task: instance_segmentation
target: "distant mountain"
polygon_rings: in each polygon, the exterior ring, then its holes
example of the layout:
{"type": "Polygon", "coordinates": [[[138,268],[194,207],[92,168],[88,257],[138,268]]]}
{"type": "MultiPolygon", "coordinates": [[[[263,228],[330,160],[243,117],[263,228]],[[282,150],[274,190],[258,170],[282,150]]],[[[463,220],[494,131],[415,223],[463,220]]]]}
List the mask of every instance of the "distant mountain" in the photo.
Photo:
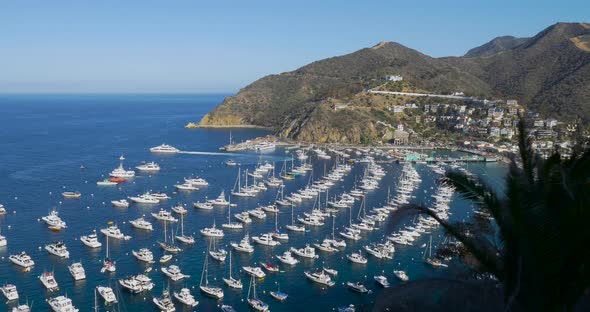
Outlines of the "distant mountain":
{"type": "Polygon", "coordinates": [[[547,28],[532,38],[500,37],[470,51],[463,57],[433,58],[397,43],[385,42],[345,55],[317,61],[290,72],[263,77],[242,89],[234,96],[226,98],[223,103],[205,116],[200,122],[200,126],[226,126],[255,125],[274,129],[282,136],[317,142],[345,142],[358,143],[378,140],[383,133],[377,122],[387,118],[385,107],[366,94],[365,90],[383,84],[385,76],[394,74],[403,76],[403,82],[395,87],[435,93],[449,93],[460,90],[467,94],[503,98],[514,98],[534,110],[564,118],[590,117],[590,25],[583,23],[558,23],[547,28]],[[334,110],[335,105],[346,106],[353,109],[334,110]]]}
{"type": "Polygon", "coordinates": [[[481,46],[472,49],[467,52],[464,56],[469,58],[478,57],[483,57],[492,55],[503,51],[510,50],[520,45],[528,40],[530,38],[518,38],[511,36],[501,36],[503,37],[498,37],[481,46]]]}

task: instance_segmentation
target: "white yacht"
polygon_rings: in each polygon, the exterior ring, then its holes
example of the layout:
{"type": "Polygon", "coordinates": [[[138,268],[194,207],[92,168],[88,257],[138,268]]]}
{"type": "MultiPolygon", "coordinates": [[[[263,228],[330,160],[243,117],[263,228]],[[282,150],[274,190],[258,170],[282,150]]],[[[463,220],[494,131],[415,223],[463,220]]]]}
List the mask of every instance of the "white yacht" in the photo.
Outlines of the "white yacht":
{"type": "Polygon", "coordinates": [[[307,278],[314,282],[331,287],[335,285],[335,282],[331,279],[330,275],[326,274],[323,270],[318,270],[314,272],[305,271],[304,273],[307,278]]]}
{"type": "Polygon", "coordinates": [[[379,276],[374,276],[375,281],[380,285],[385,288],[391,287],[390,286],[390,284],[387,278],[388,277],[386,277],[382,275],[377,275],[379,276]]]}
{"type": "Polygon", "coordinates": [[[181,204],[178,204],[174,206],[170,209],[175,213],[180,215],[184,215],[188,214],[188,210],[181,204]]]}
{"type": "Polygon", "coordinates": [[[119,178],[127,179],[128,178],[132,178],[135,176],[135,172],[132,170],[125,170],[123,166],[123,162],[124,158],[122,155],[120,158],[120,163],[119,167],[115,168],[109,175],[112,177],[119,178]]]}
{"type": "Polygon", "coordinates": [[[54,276],[53,272],[44,271],[39,277],[40,280],[47,290],[51,291],[51,292],[55,291],[59,289],[58,284],[54,276]]]}
{"type": "Polygon", "coordinates": [[[155,153],[162,153],[173,154],[178,153],[181,151],[180,150],[170,145],[164,144],[158,146],[150,148],[150,152],[155,153]]]}
{"type": "Polygon", "coordinates": [[[360,254],[360,252],[358,253],[347,254],[346,256],[348,260],[354,263],[362,264],[366,264],[367,263],[367,259],[360,254]]]}
{"type": "Polygon", "coordinates": [[[161,270],[164,274],[168,276],[171,280],[176,281],[186,278],[191,277],[188,275],[184,275],[186,274],[181,273],[180,268],[176,265],[171,265],[167,267],[162,267],[161,270]]]}
{"type": "Polygon", "coordinates": [[[31,306],[30,306],[27,304],[19,304],[19,305],[12,307],[12,308],[11,312],[31,312],[31,306]]]}
{"type": "Polygon", "coordinates": [[[245,212],[238,213],[234,215],[236,219],[245,224],[248,224],[252,222],[252,220],[249,216],[248,212],[247,211],[243,211],[245,212]]]}
{"type": "Polygon", "coordinates": [[[209,184],[205,179],[197,177],[198,178],[186,178],[184,179],[185,183],[187,183],[198,187],[200,186],[204,187],[209,185],[209,184]]]}
{"type": "Polygon", "coordinates": [[[200,209],[207,210],[211,210],[215,207],[214,206],[212,203],[208,202],[200,202],[196,201],[198,202],[194,202],[194,207],[200,209]]]}
{"type": "Polygon", "coordinates": [[[272,246],[276,246],[280,245],[280,242],[273,240],[272,234],[265,233],[259,236],[254,236],[253,235],[252,240],[259,244],[263,245],[272,246]]]}
{"type": "Polygon", "coordinates": [[[176,183],[175,188],[182,191],[195,191],[200,189],[198,187],[186,182],[182,184],[177,184],[176,183]]]}
{"type": "Polygon", "coordinates": [[[241,239],[240,243],[231,242],[230,244],[235,250],[245,252],[250,253],[254,252],[254,248],[250,243],[249,235],[247,233],[242,240],[241,239]]]}
{"type": "Polygon", "coordinates": [[[55,242],[45,246],[45,248],[49,253],[62,258],[69,258],[69,252],[63,242],[55,242]]]}
{"type": "Polygon", "coordinates": [[[146,291],[151,291],[155,285],[152,281],[148,276],[141,274],[129,277],[124,279],[120,279],[119,282],[122,287],[129,290],[133,293],[140,293],[146,291]]]}
{"type": "Polygon", "coordinates": [[[140,195],[136,196],[132,196],[128,197],[132,202],[143,204],[157,204],[161,201],[159,199],[148,193],[147,193],[140,195]]]}
{"type": "Polygon", "coordinates": [[[266,214],[262,208],[260,207],[255,208],[247,211],[249,215],[258,219],[262,219],[266,218],[266,214]]]}
{"type": "Polygon", "coordinates": [[[103,245],[98,240],[97,234],[95,229],[92,234],[86,235],[81,236],[80,239],[84,245],[85,245],[91,248],[99,248],[103,245]]]}
{"type": "Polygon", "coordinates": [[[315,248],[312,247],[308,245],[307,245],[303,248],[299,248],[299,249],[292,247],[290,249],[291,252],[301,257],[312,259],[315,259],[319,257],[315,252],[315,248]]]}
{"type": "Polygon", "coordinates": [[[11,255],[9,256],[9,260],[15,264],[20,266],[28,270],[36,264],[34,262],[29,255],[27,255],[24,251],[19,254],[15,255],[11,255]]]}
{"type": "Polygon", "coordinates": [[[190,289],[186,288],[182,288],[179,292],[174,292],[173,294],[175,298],[183,304],[190,307],[195,307],[197,306],[199,302],[195,300],[194,296],[190,293],[190,289]]]}
{"type": "Polygon", "coordinates": [[[72,305],[72,300],[64,296],[59,296],[57,297],[51,298],[47,301],[49,305],[54,312],[77,312],[80,310],[76,308],[72,305]]]}
{"type": "Polygon", "coordinates": [[[158,213],[151,213],[152,216],[156,219],[162,221],[172,222],[176,222],[179,220],[172,216],[172,213],[161,208],[158,213]]]}
{"type": "Polygon", "coordinates": [[[112,304],[117,303],[117,299],[115,294],[112,288],[111,287],[103,286],[97,286],[97,291],[107,304],[112,304]]]}
{"type": "Polygon", "coordinates": [[[216,228],[215,221],[213,225],[213,226],[209,228],[205,228],[201,230],[200,229],[200,233],[204,236],[213,237],[223,237],[224,235],[224,233],[222,229],[220,229],[216,228]]]}
{"type": "Polygon", "coordinates": [[[111,201],[111,204],[116,207],[123,208],[128,208],[130,204],[127,200],[123,199],[119,200],[115,200],[111,201]]]}
{"type": "Polygon", "coordinates": [[[4,215],[8,212],[7,211],[3,204],[0,204],[0,215],[4,215]]]}
{"type": "Polygon", "coordinates": [[[241,268],[247,273],[257,278],[264,278],[266,275],[263,270],[259,267],[258,267],[245,266],[241,268]]]}
{"type": "Polygon", "coordinates": [[[113,224],[106,228],[101,229],[100,231],[106,236],[121,240],[122,239],[127,240],[131,239],[131,236],[127,236],[123,234],[117,226],[113,224]]]}
{"type": "Polygon", "coordinates": [[[48,216],[45,216],[41,218],[48,226],[52,227],[56,227],[65,228],[67,227],[65,222],[58,216],[58,212],[56,210],[52,210],[48,216]]]}
{"type": "Polygon", "coordinates": [[[158,192],[154,193],[149,193],[147,194],[154,198],[160,201],[166,200],[170,199],[170,196],[162,192],[158,192]]]}
{"type": "Polygon", "coordinates": [[[208,200],[208,202],[214,205],[221,206],[229,206],[230,204],[230,202],[225,199],[225,194],[223,190],[216,199],[210,200],[208,200]]]}
{"type": "Polygon", "coordinates": [[[142,248],[138,251],[132,250],[132,253],[138,260],[149,263],[153,263],[154,262],[154,258],[153,254],[149,249],[145,248],[142,248]]]}
{"type": "Polygon", "coordinates": [[[143,230],[152,231],[153,229],[152,223],[144,219],[144,217],[143,216],[128,222],[135,228],[143,230]]]}
{"type": "Polygon", "coordinates": [[[19,296],[18,293],[16,286],[12,284],[5,284],[4,286],[0,287],[0,291],[1,291],[8,301],[17,300],[18,300],[19,296]]]}
{"type": "Polygon", "coordinates": [[[278,260],[286,264],[293,265],[299,263],[299,260],[292,256],[292,253],[289,251],[285,251],[282,255],[278,255],[276,256],[278,260]]]}
{"type": "Polygon", "coordinates": [[[393,272],[396,277],[402,281],[405,282],[409,280],[409,278],[406,272],[402,270],[394,270],[393,272]]]}
{"type": "Polygon", "coordinates": [[[109,181],[109,179],[103,179],[102,181],[98,181],[95,183],[99,186],[115,186],[119,183],[113,181],[109,181]]]}
{"type": "Polygon", "coordinates": [[[136,166],[136,169],[140,171],[153,172],[154,172],[160,171],[160,166],[156,163],[152,161],[138,166],[136,166]]]}
{"type": "Polygon", "coordinates": [[[5,236],[1,235],[0,236],[0,247],[4,247],[7,246],[7,240],[5,236]]]}
{"type": "Polygon", "coordinates": [[[74,280],[82,280],[86,278],[85,270],[81,262],[75,262],[68,266],[68,269],[74,280]]]}

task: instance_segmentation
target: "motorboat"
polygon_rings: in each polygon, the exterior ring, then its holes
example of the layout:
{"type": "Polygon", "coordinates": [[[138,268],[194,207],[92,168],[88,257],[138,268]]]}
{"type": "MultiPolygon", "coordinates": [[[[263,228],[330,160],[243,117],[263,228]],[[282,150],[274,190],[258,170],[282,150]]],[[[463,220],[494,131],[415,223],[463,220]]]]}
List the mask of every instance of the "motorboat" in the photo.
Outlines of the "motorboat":
{"type": "Polygon", "coordinates": [[[359,253],[353,253],[351,254],[347,254],[346,256],[348,260],[354,263],[362,264],[366,264],[368,260],[359,253]]]}
{"type": "Polygon", "coordinates": [[[84,235],[80,237],[80,242],[81,240],[83,244],[91,248],[100,248],[102,245],[103,244],[98,241],[98,239],[95,229],[92,234],[84,235]]]}
{"type": "Polygon", "coordinates": [[[135,294],[147,291],[151,291],[153,289],[154,285],[152,281],[148,276],[141,274],[129,277],[119,280],[120,285],[124,288],[135,294]]]}
{"type": "Polygon", "coordinates": [[[236,219],[243,223],[248,224],[252,222],[252,220],[249,216],[248,212],[247,211],[243,211],[245,212],[238,213],[234,215],[236,219]]]}
{"type": "Polygon", "coordinates": [[[237,162],[231,159],[226,161],[223,163],[227,166],[237,166],[238,164],[237,162]]]}
{"type": "Polygon", "coordinates": [[[111,181],[108,179],[103,179],[102,181],[98,181],[95,183],[99,186],[115,186],[119,183],[112,181],[111,181]]]}
{"type": "Polygon", "coordinates": [[[260,266],[261,265],[263,269],[265,269],[270,272],[279,272],[279,268],[278,265],[273,265],[272,263],[268,262],[260,262],[260,266]]]}
{"type": "Polygon", "coordinates": [[[180,268],[176,265],[171,265],[167,267],[162,267],[161,270],[164,274],[168,276],[171,280],[176,281],[186,278],[191,277],[188,275],[184,275],[186,274],[181,273],[180,268]]]}
{"type": "Polygon", "coordinates": [[[124,235],[116,225],[112,224],[106,228],[101,229],[100,231],[106,236],[117,239],[122,240],[122,239],[127,240],[131,239],[131,236],[128,236],[124,235]]]}
{"type": "Polygon", "coordinates": [[[163,263],[167,263],[169,261],[173,258],[173,256],[169,254],[167,254],[163,255],[160,259],[159,262],[163,264],[163,263]]]}
{"type": "Polygon", "coordinates": [[[123,208],[127,208],[131,205],[130,204],[127,200],[123,199],[119,200],[115,200],[111,201],[111,204],[116,207],[123,208]]]}
{"type": "Polygon", "coordinates": [[[180,215],[184,215],[188,214],[188,210],[181,204],[177,204],[179,205],[176,205],[171,208],[172,212],[173,212],[180,215]]]}
{"type": "Polygon", "coordinates": [[[81,262],[75,262],[68,266],[68,269],[74,280],[82,280],[86,278],[86,275],[85,270],[81,262]]]}
{"type": "Polygon", "coordinates": [[[211,210],[215,207],[214,206],[212,203],[208,202],[200,202],[196,201],[198,202],[194,202],[194,204],[193,204],[195,208],[206,210],[211,210]]]}
{"type": "Polygon", "coordinates": [[[67,227],[65,222],[60,218],[57,211],[56,210],[52,210],[49,215],[45,216],[41,218],[48,226],[58,226],[61,228],[65,228],[67,227]]]}
{"type": "Polygon", "coordinates": [[[313,272],[307,271],[304,272],[305,276],[312,281],[320,284],[325,285],[330,287],[335,285],[335,281],[332,281],[331,277],[322,270],[317,270],[313,272]]]}
{"type": "Polygon", "coordinates": [[[16,286],[12,284],[6,284],[1,287],[0,286],[0,290],[7,300],[8,301],[18,300],[19,299],[19,295],[16,286]]]}
{"type": "Polygon", "coordinates": [[[224,236],[224,233],[222,229],[220,229],[216,228],[215,221],[213,225],[214,226],[207,228],[201,229],[200,232],[203,236],[212,237],[217,237],[219,238],[224,236]]]}
{"type": "Polygon", "coordinates": [[[155,193],[149,193],[150,196],[158,200],[159,201],[167,200],[170,199],[170,195],[169,197],[166,193],[161,192],[157,192],[155,193]]]}
{"type": "Polygon", "coordinates": [[[250,253],[254,252],[254,248],[250,243],[249,235],[247,233],[242,240],[238,243],[232,242],[230,244],[234,249],[238,251],[250,253]]]}
{"type": "Polygon", "coordinates": [[[119,177],[112,177],[108,178],[108,181],[116,183],[122,183],[126,181],[126,179],[119,177]]]}
{"type": "Polygon", "coordinates": [[[281,255],[277,255],[276,258],[283,263],[291,265],[295,265],[295,264],[299,263],[299,260],[297,258],[293,257],[291,252],[290,251],[286,251],[281,255]]]}
{"type": "Polygon", "coordinates": [[[179,220],[172,216],[172,213],[161,208],[158,213],[151,213],[152,216],[156,219],[162,221],[172,222],[176,222],[179,220]]]}
{"type": "Polygon", "coordinates": [[[255,242],[262,245],[273,246],[281,245],[280,244],[280,242],[273,240],[272,234],[265,233],[258,236],[253,236],[252,239],[255,242]]]}
{"type": "Polygon", "coordinates": [[[396,277],[402,281],[405,282],[409,280],[409,278],[406,272],[402,270],[394,270],[393,272],[396,277]]]}
{"type": "Polygon", "coordinates": [[[117,299],[115,294],[112,288],[111,287],[103,286],[97,286],[96,288],[99,295],[104,299],[107,304],[112,304],[117,303],[117,299]]]}
{"type": "Polygon", "coordinates": [[[214,259],[221,262],[225,261],[227,255],[227,251],[223,249],[219,249],[217,250],[209,250],[209,255],[214,259]]]}
{"type": "Polygon", "coordinates": [[[335,269],[324,267],[323,266],[323,270],[327,273],[333,276],[337,276],[338,275],[338,271],[335,269]]]}
{"type": "Polygon", "coordinates": [[[388,277],[386,277],[382,275],[377,275],[379,276],[374,276],[375,281],[380,285],[385,288],[391,287],[390,286],[390,284],[387,278],[388,277]]]}
{"type": "Polygon", "coordinates": [[[40,280],[47,290],[52,292],[58,290],[58,284],[54,276],[53,272],[44,271],[39,277],[40,280]]]}
{"type": "Polygon", "coordinates": [[[170,145],[166,144],[161,144],[161,145],[154,147],[150,148],[150,152],[155,153],[175,154],[180,152],[180,150],[170,145]]]}
{"type": "Polygon", "coordinates": [[[314,243],[314,246],[320,250],[322,251],[329,252],[335,252],[340,251],[332,245],[331,240],[326,239],[320,243],[314,243]]]}
{"type": "Polygon", "coordinates": [[[249,215],[258,219],[262,219],[266,218],[266,213],[259,207],[254,209],[248,210],[248,213],[249,215]]]}
{"type": "Polygon", "coordinates": [[[319,257],[315,252],[315,248],[312,247],[308,245],[304,246],[306,247],[301,248],[297,248],[291,247],[290,250],[293,253],[298,256],[311,259],[315,259],[319,257]]]}
{"type": "Polygon", "coordinates": [[[260,267],[244,266],[241,268],[247,273],[257,278],[263,278],[267,275],[266,274],[260,267]]]}
{"type": "Polygon", "coordinates": [[[135,176],[135,172],[132,170],[125,170],[123,167],[123,161],[124,159],[122,155],[120,158],[121,161],[119,167],[115,168],[112,172],[110,172],[109,176],[114,177],[128,179],[128,178],[132,178],[135,176]]]}
{"type": "Polygon", "coordinates": [[[24,251],[19,254],[9,256],[9,260],[13,263],[24,268],[28,270],[35,265],[35,263],[31,258],[29,255],[27,255],[24,251]]]}
{"type": "Polygon", "coordinates": [[[277,300],[282,302],[288,298],[288,294],[285,293],[280,291],[281,290],[278,290],[274,291],[270,291],[270,295],[277,300]]]}
{"type": "Polygon", "coordinates": [[[132,196],[128,197],[131,201],[135,203],[146,204],[157,204],[161,201],[159,199],[155,197],[152,194],[147,193],[140,195],[136,196],[132,196]]]}
{"type": "Polygon", "coordinates": [[[0,247],[4,247],[7,246],[7,240],[5,236],[0,235],[0,247]]]}
{"type": "Polygon", "coordinates": [[[27,304],[19,304],[19,305],[12,307],[12,308],[11,312],[31,312],[31,306],[27,304]]]}
{"type": "Polygon", "coordinates": [[[230,202],[225,199],[225,194],[223,190],[216,199],[210,200],[208,200],[208,202],[214,205],[221,206],[229,206],[230,204],[230,202]]]}
{"type": "Polygon", "coordinates": [[[136,169],[140,171],[151,172],[156,172],[161,170],[160,166],[156,163],[152,161],[138,166],[136,166],[136,169]]]}
{"type": "Polygon", "coordinates": [[[153,226],[152,223],[144,219],[144,217],[143,216],[133,220],[129,221],[129,222],[134,228],[144,230],[151,231],[153,230],[153,226]]]}
{"type": "Polygon", "coordinates": [[[71,299],[66,297],[67,296],[56,296],[58,297],[50,298],[47,302],[51,308],[54,312],[77,312],[80,310],[74,307],[71,299]]]}
{"type": "Polygon", "coordinates": [[[139,251],[132,250],[132,253],[134,257],[140,261],[146,262],[148,263],[152,263],[154,262],[154,258],[153,254],[149,249],[145,248],[140,248],[139,251]]]}
{"type": "Polygon", "coordinates": [[[69,252],[63,242],[55,242],[45,246],[45,248],[49,253],[59,257],[62,258],[69,258],[69,252]]]}
{"type": "Polygon", "coordinates": [[[194,296],[190,293],[190,289],[186,288],[182,288],[179,292],[173,292],[173,296],[179,301],[183,304],[190,307],[195,307],[197,306],[199,302],[195,300],[194,296]]]}
{"type": "Polygon", "coordinates": [[[369,293],[370,291],[360,282],[348,282],[346,283],[348,287],[348,288],[356,292],[363,293],[369,293]]]}
{"type": "Polygon", "coordinates": [[[198,178],[191,178],[187,179],[187,178],[184,179],[185,183],[192,184],[190,185],[205,187],[209,185],[209,184],[205,179],[197,177],[198,178]]]}
{"type": "Polygon", "coordinates": [[[67,192],[63,192],[62,195],[64,198],[68,198],[75,199],[81,198],[81,195],[83,195],[79,192],[65,191],[67,192]]]}
{"type": "Polygon", "coordinates": [[[182,191],[195,191],[200,189],[198,187],[186,182],[181,184],[177,184],[176,183],[175,188],[182,191]]]}

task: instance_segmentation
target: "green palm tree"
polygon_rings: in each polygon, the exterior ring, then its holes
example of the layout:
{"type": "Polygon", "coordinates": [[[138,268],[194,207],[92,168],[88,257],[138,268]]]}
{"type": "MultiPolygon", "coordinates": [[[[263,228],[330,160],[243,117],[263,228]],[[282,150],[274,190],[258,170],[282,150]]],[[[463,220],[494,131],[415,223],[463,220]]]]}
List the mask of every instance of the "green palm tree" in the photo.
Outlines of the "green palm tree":
{"type": "Polygon", "coordinates": [[[446,174],[443,180],[455,187],[458,193],[490,213],[495,224],[496,236],[483,235],[470,235],[465,232],[465,223],[451,224],[437,217],[435,213],[423,207],[417,209],[436,219],[448,233],[458,239],[480,263],[484,269],[497,277],[504,289],[506,310],[514,310],[518,307],[528,311],[571,311],[590,286],[590,153],[587,149],[576,148],[570,158],[562,158],[557,151],[546,160],[535,154],[521,118],[519,129],[519,157],[512,160],[506,179],[506,191],[501,196],[481,179],[453,171],[446,174]]]}

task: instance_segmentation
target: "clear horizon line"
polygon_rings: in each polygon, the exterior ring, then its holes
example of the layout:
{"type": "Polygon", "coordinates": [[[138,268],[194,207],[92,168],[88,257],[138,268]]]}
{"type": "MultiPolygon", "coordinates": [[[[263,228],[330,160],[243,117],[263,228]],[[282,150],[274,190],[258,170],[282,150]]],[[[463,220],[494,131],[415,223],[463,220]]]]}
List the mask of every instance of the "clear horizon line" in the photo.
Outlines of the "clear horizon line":
{"type": "Polygon", "coordinates": [[[0,95],[43,95],[45,94],[50,95],[52,94],[57,95],[61,94],[65,95],[70,94],[74,95],[79,94],[79,95],[86,94],[90,95],[92,94],[96,95],[103,94],[107,95],[108,94],[130,94],[128,95],[137,94],[168,94],[172,95],[177,94],[177,95],[188,94],[199,94],[203,95],[208,94],[217,94],[221,95],[232,94],[236,94],[238,91],[233,90],[231,91],[0,91],[0,95]]]}

